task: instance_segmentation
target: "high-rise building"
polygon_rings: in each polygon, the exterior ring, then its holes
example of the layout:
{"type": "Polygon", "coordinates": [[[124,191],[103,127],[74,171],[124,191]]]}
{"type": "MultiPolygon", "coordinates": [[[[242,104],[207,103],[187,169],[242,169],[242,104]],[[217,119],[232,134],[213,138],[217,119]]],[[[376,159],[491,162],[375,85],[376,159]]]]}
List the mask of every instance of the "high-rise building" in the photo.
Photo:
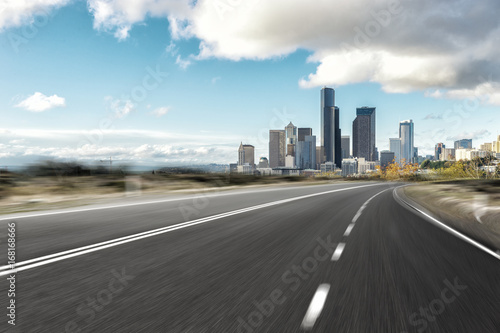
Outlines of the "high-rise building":
{"type": "Polygon", "coordinates": [[[312,128],[298,128],[298,137],[297,141],[305,141],[305,136],[312,136],[312,128]]]}
{"type": "Polygon", "coordinates": [[[394,159],[396,163],[400,163],[401,161],[401,139],[399,138],[390,138],[390,148],[389,150],[394,153],[394,159]]]}
{"type": "Polygon", "coordinates": [[[399,136],[401,140],[401,160],[403,160],[407,163],[413,163],[414,149],[414,124],[412,120],[401,121],[399,128],[399,136]]]}
{"type": "Polygon", "coordinates": [[[439,161],[440,160],[440,156],[442,152],[443,149],[446,148],[445,144],[443,143],[437,143],[435,146],[435,152],[434,159],[435,161],[439,161]]]}
{"type": "Polygon", "coordinates": [[[285,128],[286,134],[286,143],[287,145],[292,144],[292,145],[295,144],[296,139],[297,135],[297,127],[292,124],[294,123],[290,122],[285,128]]]}
{"type": "Polygon", "coordinates": [[[385,170],[388,165],[393,163],[393,160],[395,160],[395,153],[391,151],[381,151],[380,156],[380,163],[381,169],[385,170]]]}
{"type": "Polygon", "coordinates": [[[286,134],[285,130],[270,130],[269,133],[270,136],[269,141],[269,164],[271,168],[285,167],[286,149],[286,134]]]}
{"type": "Polygon", "coordinates": [[[238,165],[243,165],[245,162],[245,150],[244,150],[242,142],[241,141],[238,151],[238,165]]]}
{"type": "Polygon", "coordinates": [[[320,165],[324,163],[325,163],[324,156],[324,148],[320,146],[317,146],[316,149],[316,170],[320,170],[320,165]]]}
{"type": "Polygon", "coordinates": [[[341,168],[342,153],[341,150],[341,137],[339,113],[339,108],[335,106],[335,93],[334,89],[324,87],[321,91],[321,145],[324,149],[325,159],[326,162],[334,162],[337,167],[341,168]]]}
{"type": "Polygon", "coordinates": [[[250,145],[243,145],[241,142],[238,151],[238,165],[243,165],[247,164],[251,166],[252,168],[254,165],[254,153],[255,149],[254,146],[250,145]]]}
{"type": "Polygon", "coordinates": [[[303,140],[297,141],[296,151],[295,162],[296,167],[300,169],[316,169],[316,136],[306,135],[303,140]]]}
{"type": "Polygon", "coordinates": [[[462,139],[454,142],[454,148],[455,150],[460,149],[472,149],[472,139],[462,139]]]}
{"type": "Polygon", "coordinates": [[[368,161],[378,161],[378,153],[375,146],[376,144],[376,107],[363,107],[361,108],[357,108],[356,112],[357,116],[353,123],[353,156],[360,158],[364,158],[368,161]]]}
{"type": "Polygon", "coordinates": [[[346,135],[342,135],[344,136],[341,136],[341,143],[342,157],[343,159],[348,158],[351,156],[350,147],[350,136],[346,135]]]}

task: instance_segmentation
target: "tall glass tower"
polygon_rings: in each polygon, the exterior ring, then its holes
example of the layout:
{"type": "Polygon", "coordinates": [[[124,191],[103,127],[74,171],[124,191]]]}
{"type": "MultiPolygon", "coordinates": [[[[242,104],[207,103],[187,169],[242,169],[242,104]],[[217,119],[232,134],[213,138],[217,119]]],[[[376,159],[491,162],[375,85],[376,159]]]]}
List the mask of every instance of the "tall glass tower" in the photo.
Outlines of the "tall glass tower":
{"type": "Polygon", "coordinates": [[[368,161],[377,161],[378,159],[376,147],[376,107],[362,107],[356,109],[357,116],[353,122],[353,156],[360,158],[364,158],[368,161]]]}
{"type": "Polygon", "coordinates": [[[399,132],[399,136],[401,140],[401,160],[405,160],[406,163],[413,163],[414,161],[413,156],[414,158],[414,124],[412,120],[408,120],[400,122],[399,132]]]}
{"type": "Polygon", "coordinates": [[[321,146],[324,152],[324,162],[334,162],[337,167],[341,169],[342,163],[341,136],[339,116],[339,108],[335,106],[335,91],[331,88],[324,87],[321,91],[321,146]]]}

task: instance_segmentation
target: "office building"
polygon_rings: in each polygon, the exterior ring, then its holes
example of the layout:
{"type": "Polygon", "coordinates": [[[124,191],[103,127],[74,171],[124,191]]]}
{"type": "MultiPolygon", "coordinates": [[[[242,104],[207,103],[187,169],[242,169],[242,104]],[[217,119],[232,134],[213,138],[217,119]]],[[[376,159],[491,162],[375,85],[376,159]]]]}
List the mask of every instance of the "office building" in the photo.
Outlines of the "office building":
{"type": "Polygon", "coordinates": [[[290,122],[285,128],[286,134],[286,141],[287,145],[290,144],[294,145],[296,140],[297,134],[297,127],[292,124],[294,123],[290,122]]]}
{"type": "Polygon", "coordinates": [[[389,141],[389,151],[393,152],[394,154],[394,158],[397,164],[401,162],[401,139],[399,138],[390,138],[389,141]]]}
{"type": "Polygon", "coordinates": [[[317,146],[316,149],[316,170],[320,170],[320,165],[324,163],[325,163],[324,156],[324,151],[323,147],[319,146],[317,146]]]}
{"type": "Polygon", "coordinates": [[[304,140],[297,141],[296,150],[296,154],[295,163],[297,168],[302,169],[316,169],[316,136],[308,135],[304,136],[304,140]]]}
{"type": "Polygon", "coordinates": [[[347,159],[343,159],[342,164],[342,171],[341,175],[344,177],[357,174],[358,167],[358,163],[357,159],[353,158],[349,158],[347,159]]]}
{"type": "Polygon", "coordinates": [[[250,145],[243,145],[241,142],[238,151],[238,165],[242,165],[247,164],[253,167],[254,165],[254,153],[255,149],[254,146],[250,145]]]}
{"type": "Polygon", "coordinates": [[[454,142],[454,148],[455,150],[460,149],[472,149],[472,139],[462,139],[454,142]]]}
{"type": "Polygon", "coordinates": [[[435,145],[435,151],[434,160],[439,162],[441,154],[442,153],[442,149],[446,148],[444,143],[439,143],[435,145]]]}
{"type": "Polygon", "coordinates": [[[258,168],[265,168],[265,169],[269,168],[269,162],[267,158],[265,157],[261,157],[259,160],[258,168]]]}
{"type": "Polygon", "coordinates": [[[480,145],[480,150],[487,151],[488,151],[492,152],[493,150],[493,144],[491,143],[485,143],[480,145]]]}
{"type": "Polygon", "coordinates": [[[468,149],[460,148],[455,151],[455,158],[457,161],[462,160],[471,160],[475,158],[484,158],[492,155],[492,152],[488,151],[473,149],[468,149]]]}
{"type": "Polygon", "coordinates": [[[455,149],[453,148],[444,148],[441,150],[440,159],[438,160],[443,161],[451,161],[455,160],[455,149]]]}
{"type": "Polygon", "coordinates": [[[414,124],[412,120],[401,121],[399,128],[399,137],[401,140],[401,161],[405,160],[405,163],[413,163],[414,149],[414,124]]]}
{"type": "Polygon", "coordinates": [[[342,155],[342,159],[347,158],[348,158],[351,156],[350,147],[350,136],[346,135],[342,135],[344,136],[341,136],[341,143],[342,155]]]}
{"type": "Polygon", "coordinates": [[[341,137],[339,113],[339,108],[335,106],[335,93],[334,89],[324,87],[321,91],[321,145],[324,150],[324,158],[326,162],[334,162],[339,169],[341,166],[342,153],[341,150],[341,137]]]}
{"type": "Polygon", "coordinates": [[[353,122],[353,157],[363,158],[368,161],[378,161],[378,153],[375,146],[376,144],[376,107],[363,107],[355,109],[357,116],[353,122]]]}
{"type": "Polygon", "coordinates": [[[286,153],[286,134],[285,130],[270,130],[269,133],[270,136],[269,141],[269,166],[272,168],[285,167],[286,161],[285,163],[286,153]]]}
{"type": "Polygon", "coordinates": [[[297,141],[305,141],[305,136],[312,136],[312,128],[298,128],[297,132],[298,134],[297,141]]]}
{"type": "Polygon", "coordinates": [[[385,150],[387,151],[382,151],[380,154],[380,163],[381,169],[385,170],[388,165],[393,163],[394,160],[395,162],[395,153],[391,151],[389,151],[385,150]]]}

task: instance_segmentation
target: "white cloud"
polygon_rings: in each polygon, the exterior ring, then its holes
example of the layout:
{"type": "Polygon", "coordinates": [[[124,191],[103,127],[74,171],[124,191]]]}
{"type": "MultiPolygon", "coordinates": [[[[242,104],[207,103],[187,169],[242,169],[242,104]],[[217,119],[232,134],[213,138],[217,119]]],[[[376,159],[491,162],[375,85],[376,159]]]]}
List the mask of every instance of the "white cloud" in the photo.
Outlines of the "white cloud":
{"type": "Polygon", "coordinates": [[[148,16],[153,17],[166,17],[170,14],[174,14],[177,20],[185,16],[189,10],[189,1],[185,0],[164,0],[160,1],[154,0],[87,0],[89,10],[94,17],[94,29],[103,30],[113,32],[116,37],[120,39],[124,39],[128,37],[129,32],[132,26],[145,20],[148,16]]]}
{"type": "Polygon", "coordinates": [[[15,160],[31,161],[42,158],[75,159],[83,161],[95,161],[107,159],[112,156],[113,160],[141,164],[159,163],[182,164],[226,163],[235,162],[240,136],[225,135],[220,133],[215,134],[204,134],[178,133],[162,131],[132,130],[100,129],[88,131],[82,130],[52,130],[30,129],[12,129],[8,130],[0,129],[0,141],[10,144],[0,144],[0,158],[8,158],[15,160]],[[103,140],[93,140],[99,136],[103,140]],[[1,151],[10,153],[5,154],[1,151]]]}
{"type": "Polygon", "coordinates": [[[479,130],[462,132],[456,135],[451,136],[447,137],[447,140],[456,141],[456,140],[467,139],[477,140],[482,139],[487,139],[491,137],[492,136],[490,132],[486,129],[481,129],[479,130]]]}
{"type": "Polygon", "coordinates": [[[111,96],[108,96],[104,98],[108,109],[118,118],[122,118],[126,116],[131,112],[135,110],[136,106],[135,105],[131,100],[127,99],[115,99],[111,96]]]}
{"type": "MultiPolygon", "coordinates": [[[[303,48],[311,52],[309,62],[318,63],[317,70],[299,81],[300,87],[309,88],[325,85],[336,86],[367,81],[379,83],[386,92],[399,93],[421,90],[445,91],[444,96],[448,98],[480,89],[482,82],[477,78],[491,74],[500,82],[500,61],[497,55],[497,42],[500,37],[500,30],[496,13],[500,10],[500,3],[496,0],[484,0],[479,3],[472,0],[465,0],[455,3],[451,11],[448,0],[386,0],[316,1],[313,6],[309,0],[281,0],[267,1],[255,0],[235,1],[201,0],[194,2],[188,0],[156,2],[152,0],[89,0],[89,7],[94,15],[96,28],[118,31],[123,28],[127,29],[151,16],[167,17],[170,23],[170,31],[174,40],[194,37],[200,39],[199,54],[193,59],[219,58],[235,60],[250,59],[259,60],[285,56],[303,48]]],[[[497,105],[500,98],[495,94],[486,102],[497,105]]],[[[178,57],[177,64],[186,67],[191,62],[178,57]]]]}
{"type": "MultiPolygon", "coordinates": [[[[182,68],[187,68],[194,59],[220,58],[238,61],[244,59],[260,60],[286,56],[300,49],[310,51],[309,62],[318,64],[316,70],[299,81],[301,87],[310,88],[326,85],[337,86],[361,82],[372,82],[380,84],[385,92],[404,93],[418,90],[427,91],[427,97],[446,98],[460,98],[484,92],[488,87],[481,78],[492,75],[491,86],[496,90],[483,99],[485,103],[500,105],[500,95],[498,87],[500,80],[500,59],[497,52],[500,33],[497,14],[500,10],[500,2],[496,0],[465,0],[454,2],[451,9],[449,0],[381,0],[317,1],[312,4],[310,0],[278,0],[268,1],[256,0],[234,1],[206,0],[88,0],[88,9],[94,17],[94,29],[112,32],[120,41],[127,38],[134,25],[144,22],[148,17],[163,17],[168,19],[172,40],[195,38],[199,39],[199,53],[185,60],[177,52],[173,43],[166,50],[177,57],[175,62],[182,68]]],[[[10,0],[8,14],[2,14],[3,20],[23,21],[17,17],[32,17],[35,4],[45,7],[66,5],[67,0],[10,0]]]]}
{"type": "Polygon", "coordinates": [[[160,107],[158,108],[157,108],[151,112],[154,115],[158,117],[160,117],[167,114],[170,111],[171,107],[160,107]]]}
{"type": "Polygon", "coordinates": [[[27,98],[14,106],[16,107],[23,108],[30,111],[35,112],[41,112],[57,107],[62,107],[66,106],[65,99],[56,95],[48,96],[36,91],[33,95],[27,98]]]}
{"type": "Polygon", "coordinates": [[[36,23],[34,18],[39,17],[40,19],[39,24],[46,21],[50,15],[51,10],[68,4],[71,0],[2,0],[0,4],[0,31],[5,28],[36,23]]]}
{"type": "Polygon", "coordinates": [[[176,63],[180,68],[185,70],[186,69],[191,65],[191,61],[187,59],[184,60],[179,54],[176,59],[176,63]]]}
{"type": "Polygon", "coordinates": [[[500,83],[496,82],[486,82],[478,85],[473,88],[456,89],[452,89],[442,92],[444,91],[437,90],[430,93],[426,93],[426,96],[437,98],[458,99],[469,99],[484,103],[485,104],[500,106],[500,83]]]}

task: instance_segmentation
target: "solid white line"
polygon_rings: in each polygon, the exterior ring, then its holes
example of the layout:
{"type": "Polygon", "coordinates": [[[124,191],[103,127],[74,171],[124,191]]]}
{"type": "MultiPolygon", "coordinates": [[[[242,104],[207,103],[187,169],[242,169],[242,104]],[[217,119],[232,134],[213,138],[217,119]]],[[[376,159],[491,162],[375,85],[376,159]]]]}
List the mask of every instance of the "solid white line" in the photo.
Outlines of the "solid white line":
{"type": "Polygon", "coordinates": [[[264,208],[308,198],[327,194],[372,186],[381,185],[379,184],[371,184],[359,186],[333,190],[286,199],[276,201],[233,211],[219,214],[182,223],[135,234],[115,239],[86,246],[53,254],[20,262],[15,264],[13,270],[10,265],[2,266],[0,268],[4,272],[0,272],[0,276],[2,276],[55,262],[93,252],[122,244],[165,233],[212,221],[226,217],[264,208]]]}
{"type": "Polygon", "coordinates": [[[405,204],[414,210],[425,216],[432,223],[444,230],[476,247],[485,252],[500,260],[500,253],[497,253],[485,246],[465,235],[459,232],[421,210],[402,199],[397,193],[396,189],[394,189],[393,194],[396,199],[401,203],[405,204]]]}
{"type": "Polygon", "coordinates": [[[333,261],[338,261],[345,247],[345,243],[339,243],[331,259],[333,261]]]}
{"type": "MultiPolygon", "coordinates": [[[[214,193],[188,197],[174,198],[157,200],[153,201],[137,202],[104,206],[93,207],[54,211],[44,212],[16,216],[16,214],[5,217],[1,217],[0,221],[9,220],[13,220],[45,216],[92,211],[97,210],[101,210],[136,206],[154,204],[170,202],[190,200],[202,198],[207,198],[223,196],[245,194],[249,194],[257,192],[264,192],[277,191],[287,189],[287,190],[292,189],[304,188],[306,187],[295,186],[297,187],[287,188],[271,189],[242,191],[234,192],[214,193]]],[[[340,185],[338,184],[333,184],[329,185],[316,185],[319,186],[327,186],[340,185]]]]}
{"type": "Polygon", "coordinates": [[[344,236],[349,236],[354,226],[354,225],[352,222],[347,228],[344,234],[344,236]]]}
{"type": "Polygon", "coordinates": [[[376,194],[369,199],[363,204],[354,217],[352,221],[352,223],[355,223],[361,215],[363,211],[367,206],[371,200],[380,194],[384,192],[389,189],[386,189],[376,194]]]}
{"type": "Polygon", "coordinates": [[[308,309],[301,325],[301,328],[305,330],[311,330],[313,327],[317,319],[320,315],[325,304],[330,287],[330,284],[321,284],[318,288],[312,300],[308,309]]]}

